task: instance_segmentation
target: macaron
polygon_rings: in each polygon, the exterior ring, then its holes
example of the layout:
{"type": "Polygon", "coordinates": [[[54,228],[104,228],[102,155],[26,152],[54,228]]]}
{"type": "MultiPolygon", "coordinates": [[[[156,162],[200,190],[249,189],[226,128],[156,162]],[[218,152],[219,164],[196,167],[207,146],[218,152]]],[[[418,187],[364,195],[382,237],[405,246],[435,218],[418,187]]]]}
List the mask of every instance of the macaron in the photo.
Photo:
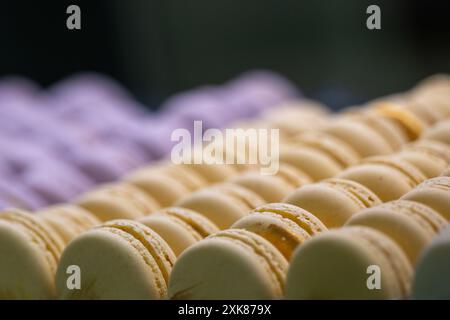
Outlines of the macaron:
{"type": "Polygon", "coordinates": [[[250,171],[239,174],[229,180],[232,183],[240,185],[256,193],[267,203],[278,202],[285,198],[286,196],[296,188],[312,181],[307,175],[294,167],[287,164],[280,164],[279,170],[273,175],[263,175],[256,171],[250,171]]]}
{"type": "Polygon", "coordinates": [[[427,139],[434,140],[448,144],[450,144],[450,120],[445,120],[447,121],[442,121],[429,128],[422,134],[421,138],[427,139]]]}
{"type": "Polygon", "coordinates": [[[293,205],[282,203],[271,203],[259,207],[254,210],[248,215],[240,219],[230,227],[236,229],[244,229],[260,235],[274,245],[283,255],[288,261],[296,247],[311,237],[319,233],[328,230],[325,226],[317,217],[303,209],[293,205]]]}
{"type": "Polygon", "coordinates": [[[257,234],[241,229],[228,229],[212,235],[187,249],[178,259],[172,271],[169,283],[169,298],[175,300],[227,299],[240,300],[278,299],[282,297],[286,272],[288,267],[288,263],[281,253],[269,242],[257,234]]]}
{"type": "Polygon", "coordinates": [[[405,200],[409,200],[421,203],[426,205],[430,207],[440,214],[448,221],[450,221],[450,177],[442,176],[427,180],[422,183],[412,190],[403,196],[401,199],[405,200]]]}
{"type": "Polygon", "coordinates": [[[422,181],[425,180],[425,176],[415,167],[407,162],[391,157],[373,157],[356,166],[349,167],[336,177],[355,181],[363,185],[369,189],[379,197],[381,201],[385,202],[398,199],[412,189],[422,181]]]}
{"type": "Polygon", "coordinates": [[[169,163],[166,163],[156,168],[159,169],[171,177],[176,179],[191,191],[199,189],[206,186],[208,184],[207,180],[193,170],[186,166],[169,163]]]}
{"type": "Polygon", "coordinates": [[[397,201],[388,202],[375,207],[364,210],[350,218],[346,225],[356,225],[370,227],[383,233],[395,241],[403,250],[413,265],[415,264],[419,255],[437,233],[447,225],[447,221],[438,213],[432,209],[422,204],[416,202],[404,200],[395,200],[397,201]]]}
{"type": "Polygon", "coordinates": [[[286,163],[297,168],[305,173],[312,178],[313,181],[316,181],[328,178],[334,176],[339,173],[342,169],[339,163],[330,156],[320,150],[304,146],[297,147],[289,146],[281,146],[279,158],[281,163],[286,163]]]}
{"type": "Polygon", "coordinates": [[[136,221],[126,220],[113,220],[82,234],[71,242],[62,253],[56,276],[56,286],[59,299],[110,299],[114,300],[131,299],[141,300],[154,299],[165,299],[167,295],[167,287],[169,276],[176,258],[168,244],[155,232],[146,226],[136,221]],[[67,268],[73,265],[78,266],[82,273],[80,288],[71,290],[67,286],[68,277],[67,268]]]}
{"type": "Polygon", "coordinates": [[[221,229],[227,228],[240,218],[244,216],[257,207],[263,204],[264,200],[254,192],[250,190],[235,184],[223,183],[199,190],[176,202],[175,206],[193,210],[205,216],[221,229]]]}
{"type": "Polygon", "coordinates": [[[116,183],[101,186],[81,196],[76,202],[76,204],[94,214],[100,221],[105,221],[122,218],[125,219],[133,219],[141,217],[154,211],[159,208],[158,203],[152,198],[138,188],[130,184],[124,183],[116,183]]]}
{"type": "Polygon", "coordinates": [[[125,177],[125,181],[139,188],[158,203],[160,207],[166,207],[171,205],[181,198],[190,193],[190,190],[181,183],[175,178],[173,178],[162,172],[148,167],[146,170],[140,170],[125,177]]]}
{"type": "Polygon", "coordinates": [[[403,148],[407,150],[411,149],[416,150],[422,150],[431,154],[435,156],[446,160],[446,162],[450,164],[450,145],[438,141],[421,138],[415,142],[407,145],[403,148]]]}
{"type": "Polygon", "coordinates": [[[447,226],[438,236],[434,238],[430,245],[423,252],[417,264],[412,289],[412,298],[417,299],[450,299],[450,276],[449,272],[450,268],[450,226],[447,226]]]}
{"type": "Polygon", "coordinates": [[[56,295],[54,277],[58,262],[59,257],[62,251],[62,240],[45,224],[35,216],[23,211],[17,210],[7,210],[0,213],[0,250],[2,258],[0,260],[0,299],[54,299],[56,295]]]}
{"type": "Polygon", "coordinates": [[[66,245],[74,238],[83,232],[97,225],[101,225],[101,221],[98,218],[88,211],[77,206],[69,204],[61,204],[48,207],[37,212],[37,217],[43,221],[57,233],[62,239],[66,245]]]}
{"type": "Polygon", "coordinates": [[[318,183],[303,186],[297,189],[284,199],[284,202],[297,206],[311,213],[319,219],[327,228],[340,227],[354,214],[367,208],[381,204],[380,199],[369,189],[358,183],[350,180],[331,178],[318,183]]]}
{"type": "Polygon", "coordinates": [[[376,113],[371,110],[366,108],[362,109],[363,110],[361,113],[361,108],[358,109],[359,112],[352,113],[349,118],[367,125],[383,137],[385,141],[389,143],[393,150],[397,150],[401,148],[401,146],[408,142],[408,138],[407,136],[398,123],[397,123],[391,119],[382,116],[376,113]]]}
{"type": "Polygon", "coordinates": [[[356,227],[352,226],[323,233],[314,237],[298,247],[291,261],[286,280],[286,299],[295,299],[397,299],[409,296],[412,273],[412,267],[406,256],[398,245],[387,236],[376,230],[365,227],[356,227]]]}
{"type": "Polygon", "coordinates": [[[411,164],[420,170],[424,174],[426,178],[432,178],[437,176],[445,169],[447,165],[447,161],[433,153],[427,151],[422,148],[408,148],[396,154],[395,156],[411,164]]]}
{"type": "Polygon", "coordinates": [[[188,247],[208,236],[219,231],[219,228],[216,226],[204,216],[194,211],[185,208],[173,207],[161,209],[154,213],[140,218],[138,221],[149,227],[161,236],[169,245],[175,254],[177,257],[188,247]]]}
{"type": "Polygon", "coordinates": [[[358,162],[360,158],[359,154],[349,145],[343,141],[329,134],[323,132],[317,131],[312,131],[310,132],[306,132],[297,136],[293,139],[295,144],[301,146],[306,146],[314,148],[319,150],[325,153],[329,156],[333,158],[343,169],[358,162]]]}
{"type": "Polygon", "coordinates": [[[420,136],[427,126],[426,123],[405,107],[404,105],[389,101],[382,101],[375,104],[373,110],[378,114],[382,116],[395,121],[400,125],[401,125],[410,140],[416,140],[420,136]]]}
{"type": "Polygon", "coordinates": [[[181,166],[184,166],[193,171],[199,175],[209,183],[215,183],[224,181],[233,175],[237,172],[233,166],[225,164],[206,164],[208,163],[197,164],[191,163],[193,164],[181,164],[181,166]]]}
{"type": "Polygon", "coordinates": [[[340,139],[349,145],[358,153],[360,157],[366,157],[376,155],[380,155],[392,153],[394,150],[388,142],[376,131],[369,126],[353,120],[342,118],[330,121],[328,125],[322,130],[325,132],[340,139]]]}

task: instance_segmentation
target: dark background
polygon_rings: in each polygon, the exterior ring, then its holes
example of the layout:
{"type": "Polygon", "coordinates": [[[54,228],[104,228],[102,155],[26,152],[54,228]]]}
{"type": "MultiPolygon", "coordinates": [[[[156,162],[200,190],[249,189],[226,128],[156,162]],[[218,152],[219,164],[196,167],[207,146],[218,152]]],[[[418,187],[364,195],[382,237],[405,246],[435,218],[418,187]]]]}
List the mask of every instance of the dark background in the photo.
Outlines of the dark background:
{"type": "Polygon", "coordinates": [[[450,72],[450,1],[387,0],[383,1],[345,0],[144,0],[37,1],[3,0],[0,9],[0,76],[15,74],[29,77],[45,87],[75,72],[92,70],[108,74],[118,80],[143,102],[155,106],[170,94],[208,83],[221,83],[246,70],[257,68],[273,69],[286,76],[303,90],[305,94],[337,107],[361,102],[382,95],[407,89],[425,76],[439,72],[450,72]],[[71,4],[80,5],[82,13],[82,31],[71,31],[66,28],[66,7],[71,4]],[[381,7],[382,30],[369,31],[366,27],[366,7],[374,3],[381,7]]]}

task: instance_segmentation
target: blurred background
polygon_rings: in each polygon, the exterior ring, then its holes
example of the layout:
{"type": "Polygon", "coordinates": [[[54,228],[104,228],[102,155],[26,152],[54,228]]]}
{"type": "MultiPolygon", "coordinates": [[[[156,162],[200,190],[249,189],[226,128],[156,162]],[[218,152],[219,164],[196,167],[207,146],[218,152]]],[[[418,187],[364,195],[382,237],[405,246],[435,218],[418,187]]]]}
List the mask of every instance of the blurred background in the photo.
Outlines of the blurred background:
{"type": "Polygon", "coordinates": [[[126,87],[142,102],[154,108],[171,94],[205,84],[221,83],[244,71],[263,68],[279,72],[298,86],[307,96],[318,99],[335,108],[360,103],[379,96],[407,89],[424,77],[439,72],[450,72],[450,1],[397,0],[393,1],[338,0],[239,0],[139,0],[41,1],[3,0],[0,12],[0,76],[17,75],[28,77],[45,87],[73,73],[84,71],[96,71],[112,76],[126,87]],[[72,32],[66,28],[66,7],[71,4],[80,5],[82,14],[82,30],[72,32]],[[371,4],[380,5],[382,13],[382,30],[371,31],[366,28],[366,7],[371,4]]]}

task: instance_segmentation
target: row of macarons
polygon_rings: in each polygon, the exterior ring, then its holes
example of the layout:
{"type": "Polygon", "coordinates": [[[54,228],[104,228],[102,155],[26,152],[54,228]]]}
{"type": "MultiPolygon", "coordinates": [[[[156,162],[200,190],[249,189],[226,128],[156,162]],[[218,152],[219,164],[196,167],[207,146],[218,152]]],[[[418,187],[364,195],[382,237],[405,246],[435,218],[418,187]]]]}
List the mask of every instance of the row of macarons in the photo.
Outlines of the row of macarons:
{"type": "MultiPolygon", "coordinates": [[[[89,225],[85,220],[90,220],[90,226],[97,225],[99,221],[120,218],[144,219],[150,228],[144,228],[142,224],[126,220],[107,222],[102,228],[101,235],[97,235],[98,227],[76,238],[65,251],[60,264],[60,276],[67,280],[66,265],[79,265],[84,275],[82,279],[87,288],[64,292],[61,297],[82,298],[143,298],[140,286],[130,285],[129,281],[130,275],[125,271],[125,279],[121,277],[123,271],[101,273],[119,263],[119,270],[124,266],[136,270],[137,274],[152,278],[157,276],[159,268],[172,266],[176,256],[203,237],[229,227],[235,223],[245,223],[248,212],[270,201],[265,199],[269,193],[264,187],[252,189],[230,182],[209,187],[181,198],[175,204],[185,208],[164,210],[159,213],[164,217],[154,214],[144,218],[144,214],[158,209],[158,203],[154,199],[162,200],[155,194],[151,197],[139,188],[126,183],[105,186],[82,197],[78,202],[81,207],[50,208],[53,214],[38,214],[33,217],[28,214],[7,214],[9,222],[3,224],[3,240],[5,256],[16,256],[12,265],[5,264],[4,292],[1,297],[35,298],[40,297],[55,297],[53,276],[55,272],[59,255],[66,244],[89,225]],[[119,258],[122,253],[117,253],[114,239],[110,249],[101,247],[106,244],[101,238],[105,230],[107,235],[115,234],[113,238],[127,248],[123,253],[131,256],[119,258]],[[26,230],[32,230],[26,238],[41,246],[29,257],[30,249],[24,250],[24,244],[17,235],[17,224],[22,233],[26,230]],[[30,283],[32,288],[17,289],[17,276],[23,278],[20,268],[36,270],[25,283],[30,283]],[[112,285],[108,291],[91,285],[91,281],[96,282],[101,279],[100,283],[107,282],[112,285]],[[195,232],[195,236],[183,235],[183,227],[195,232]],[[145,267],[136,262],[137,257],[142,260],[144,254],[145,267]],[[161,248],[165,248],[162,255],[154,256],[161,248]],[[37,222],[40,217],[46,217],[47,222],[37,222]],[[169,264],[159,259],[163,256],[169,259],[169,264]],[[42,244],[42,237],[53,244],[42,244]],[[152,259],[157,261],[158,268],[151,263],[152,259]],[[124,239],[133,244],[125,246],[124,239]],[[112,253],[112,260],[108,260],[108,253],[112,253]],[[45,224],[53,226],[52,232],[45,224]],[[130,259],[135,262],[122,264],[130,259]],[[146,237],[154,239],[147,243],[146,237]],[[106,259],[104,265],[100,256],[106,259]],[[37,236],[36,232],[46,234],[37,236]],[[46,262],[41,261],[44,255],[46,262]],[[140,255],[136,255],[137,248],[140,255]]],[[[294,202],[304,209],[308,203],[317,207],[308,209],[322,225],[321,229],[339,227],[353,214],[366,207],[380,204],[385,190],[390,188],[399,193],[408,191],[416,184],[425,179],[424,174],[404,159],[399,161],[398,154],[389,157],[368,159],[363,163],[344,170],[342,175],[357,168],[366,167],[366,177],[357,183],[356,175],[353,182],[343,179],[304,185],[288,196],[286,202],[301,201],[303,191],[307,194],[303,203],[294,202]]],[[[225,169],[220,166],[187,166],[161,165],[146,173],[163,174],[168,182],[175,177],[188,188],[197,189],[216,173],[215,182],[225,169]]],[[[165,277],[158,280],[158,292],[166,292],[163,296],[145,291],[146,297],[160,298],[167,296],[168,273],[164,271],[165,277]]],[[[426,145],[435,145],[425,153],[447,160],[444,145],[428,141],[426,145]]],[[[148,282],[140,280],[147,290],[155,290],[153,280],[148,282]]],[[[66,281],[61,280],[61,292],[69,288],[66,281]]],[[[278,190],[277,184],[265,184],[271,190],[278,190]]],[[[276,250],[287,260],[286,251],[276,250]]],[[[183,297],[178,291],[171,298],[183,297]]],[[[285,165],[295,172],[301,170],[285,165]]],[[[265,185],[256,182],[256,187],[265,185]]]]}
{"type": "MultiPolygon", "coordinates": [[[[12,244],[8,240],[13,233],[11,223],[2,225],[7,229],[4,233],[5,239],[4,243],[7,248],[13,248],[12,252],[20,253],[20,257],[14,260],[18,262],[23,259],[22,263],[17,263],[15,267],[7,264],[5,266],[7,279],[1,281],[5,284],[6,292],[1,295],[7,297],[43,297],[38,292],[46,297],[54,297],[54,290],[53,275],[56,269],[54,261],[50,264],[49,257],[58,257],[58,249],[53,245],[46,244],[42,245],[42,236],[36,236],[35,229],[50,231],[41,224],[53,225],[54,230],[52,238],[65,238],[65,240],[55,241],[60,243],[59,248],[63,247],[81,230],[79,222],[74,222],[74,218],[65,218],[62,212],[70,211],[69,216],[78,215],[73,211],[80,212],[82,206],[88,210],[79,216],[77,220],[86,220],[82,216],[95,214],[96,219],[105,221],[118,218],[138,219],[162,206],[174,204],[185,208],[183,210],[193,209],[197,212],[191,212],[190,217],[181,221],[178,216],[178,225],[191,224],[191,229],[200,230],[199,225],[210,225],[198,234],[203,235],[214,233],[212,228],[224,229],[229,227],[241,218],[245,217],[251,210],[267,202],[273,202],[269,198],[271,191],[279,191],[281,181],[290,181],[292,190],[302,185],[302,181],[306,183],[305,177],[310,180],[308,182],[320,180],[322,177],[317,177],[310,172],[321,172],[314,167],[314,162],[310,162],[308,167],[304,168],[304,160],[292,164],[282,163],[286,170],[277,176],[272,177],[256,175],[251,171],[241,172],[250,168],[246,167],[237,167],[202,165],[186,166],[160,165],[140,171],[139,175],[145,172],[146,180],[151,186],[152,181],[159,175],[167,181],[166,186],[170,189],[157,189],[161,184],[157,183],[148,189],[127,183],[104,186],[95,190],[80,198],[77,203],[80,207],[68,210],[69,205],[63,210],[56,210],[60,214],[52,214],[46,223],[40,222],[40,228],[33,227],[33,233],[28,238],[32,237],[34,242],[47,249],[52,248],[56,249],[51,253],[44,251],[47,260],[45,263],[39,262],[39,268],[26,283],[32,283],[35,290],[33,294],[19,290],[14,284],[16,279],[7,270],[18,270],[22,267],[28,269],[33,259],[42,259],[42,251],[37,250],[31,258],[27,254],[23,255],[24,249],[18,249],[17,246],[24,246],[21,242],[12,244]],[[234,179],[239,182],[239,176],[250,175],[250,180],[254,183],[242,182],[242,186],[235,182],[212,186],[193,193],[171,199],[166,199],[166,195],[171,195],[175,185],[181,183],[188,190],[193,191],[207,184],[219,181],[240,170],[234,179]],[[48,265],[53,265],[49,272],[48,265]],[[198,222],[192,226],[192,221],[198,222]],[[71,223],[77,224],[71,228],[71,223]],[[58,219],[59,222],[50,222],[58,219]],[[198,218],[199,213],[203,218],[198,218]],[[209,218],[209,222],[204,222],[209,218]],[[204,231],[209,229],[209,233],[204,231]]],[[[344,171],[343,175],[355,168],[365,168],[360,176],[364,177],[356,189],[363,190],[365,184],[369,184],[365,191],[369,203],[379,203],[381,197],[383,201],[391,200],[383,197],[391,194],[384,190],[391,187],[389,182],[399,179],[402,183],[394,184],[394,190],[399,193],[403,193],[409,190],[416,184],[425,179],[424,175],[430,176],[439,169],[438,161],[427,161],[427,157],[432,159],[437,158],[448,164],[448,152],[445,148],[445,144],[429,140],[433,139],[443,142],[441,138],[447,136],[441,132],[449,129],[447,125],[441,123],[426,130],[424,134],[429,141],[425,140],[417,142],[422,145],[412,153],[417,155],[410,160],[398,158],[398,154],[392,157],[376,158],[369,159],[367,163],[363,163],[344,171]],[[431,168],[436,165],[432,171],[424,173],[431,168]],[[380,185],[370,183],[380,181],[380,185]],[[388,183],[382,181],[387,178],[388,183]]],[[[400,109],[395,106],[387,113],[378,114],[378,118],[382,117],[406,128],[412,128],[407,125],[411,121],[403,121],[406,113],[408,119],[413,118],[413,114],[404,108],[400,109]]],[[[178,255],[187,247],[191,245],[198,236],[189,242],[170,241],[176,237],[172,231],[172,236],[167,236],[165,242],[161,238],[155,243],[166,243],[162,246],[171,250],[172,254],[164,255],[173,257],[178,255]]],[[[337,214],[338,219],[329,218],[326,222],[326,214],[321,216],[319,211],[313,211],[316,218],[325,222],[321,222],[329,228],[342,225],[346,218],[345,212],[337,214]]],[[[339,159],[333,156],[331,152],[330,143],[309,144],[309,149],[315,150],[315,154],[326,155],[331,159],[339,159]]],[[[151,266],[153,271],[157,272],[158,268],[148,262],[152,259],[145,250],[155,253],[151,246],[146,245],[144,250],[136,241],[132,241],[134,249],[139,248],[139,252],[145,255],[146,266],[151,266]]],[[[348,145],[348,150],[359,149],[351,146],[357,146],[351,136],[347,135],[347,139],[343,139],[345,135],[340,138],[334,136],[330,138],[348,145]]],[[[351,126],[352,122],[358,124],[367,129],[366,132],[377,132],[364,122],[357,121],[367,117],[352,117],[352,121],[348,122],[351,126]]],[[[86,297],[106,297],[101,294],[94,295],[95,290],[72,291],[86,297]]],[[[27,220],[32,219],[33,223],[24,223],[28,226],[24,228],[23,221],[19,223],[22,233],[36,223],[36,219],[25,215],[27,220]]],[[[102,264],[94,258],[104,250],[96,251],[94,246],[87,246],[93,251],[89,250],[95,263],[102,264]]],[[[120,233],[129,240],[139,239],[145,242],[142,237],[137,234],[131,237],[120,233]]],[[[332,201],[327,203],[332,210],[328,212],[328,216],[338,207],[332,201]]],[[[159,232],[160,236],[167,227],[167,217],[162,222],[163,227],[159,232]]],[[[307,190],[306,187],[320,185],[320,184],[308,184],[298,190],[307,190]]],[[[345,192],[347,196],[347,208],[351,207],[349,199],[350,192],[345,192]]],[[[320,137],[330,137],[329,133],[319,132],[320,137]]],[[[353,178],[353,185],[358,185],[357,174],[353,178]]],[[[310,203],[322,203],[323,199],[310,201],[310,203]]],[[[307,148],[302,143],[297,150],[307,148]]],[[[297,110],[288,110],[290,114],[299,112],[297,110]]],[[[83,239],[84,235],[77,238],[73,243],[78,243],[77,239],[83,239]]],[[[286,194],[279,194],[279,199],[283,198],[286,194]]],[[[331,195],[328,199],[333,201],[335,196],[331,195]]],[[[120,280],[114,283],[120,288],[120,280]]],[[[93,269],[93,273],[99,276],[100,268],[97,273],[93,269]]],[[[135,226],[131,229],[136,230],[136,223],[130,222],[135,226]]],[[[353,205],[353,210],[357,211],[357,206],[353,205]]],[[[123,220],[120,224],[129,225],[123,220]]],[[[157,228],[157,223],[153,225],[153,229],[157,228]]],[[[127,292],[132,297],[137,297],[131,293],[127,292]]],[[[122,285],[128,286],[126,280],[122,285]]],[[[121,231],[129,230],[128,226],[121,231]]],[[[167,288],[167,277],[164,282],[167,288]]],[[[160,267],[162,262],[157,259],[160,267]]],[[[24,251],[30,254],[30,249],[24,251]]],[[[143,272],[149,269],[139,269],[143,272]]],[[[15,236],[16,241],[21,237],[15,236]]],[[[90,270],[84,266],[83,270],[90,270]]],[[[154,276],[147,273],[147,277],[154,276]]],[[[12,221],[17,218],[8,218],[12,221]]],[[[365,142],[370,144],[370,139],[365,142]]],[[[364,157],[361,153],[358,157],[364,157]]],[[[377,138],[382,139],[380,134],[377,138]]],[[[116,234],[121,232],[112,231],[116,234]]],[[[335,185],[346,185],[338,183],[335,185]]],[[[324,192],[319,190],[318,194],[324,192]]],[[[359,205],[359,210],[363,208],[359,205]]],[[[23,219],[23,214],[19,220],[23,219]]],[[[149,230],[145,230],[146,235],[149,230]]],[[[150,232],[153,236],[155,232],[150,232]]],[[[133,265],[125,264],[129,267],[133,265]]],[[[22,277],[20,271],[18,275],[22,277]]],[[[161,286],[159,290],[164,290],[161,286]]],[[[404,153],[405,149],[400,154],[404,153]]]]}
{"type": "Polygon", "coordinates": [[[298,90],[284,78],[271,72],[257,71],[244,74],[222,85],[202,87],[175,95],[162,104],[157,112],[150,112],[129,95],[119,84],[103,76],[92,74],[83,74],[70,77],[45,90],[23,79],[5,78],[0,83],[0,195],[7,204],[33,210],[56,203],[68,201],[97,184],[116,180],[129,171],[167,154],[173,144],[169,136],[174,129],[185,128],[191,131],[193,120],[202,120],[204,128],[222,128],[232,121],[253,116],[268,108],[300,96],[298,90]]]}
{"type": "Polygon", "coordinates": [[[352,180],[333,178],[313,184],[325,192],[317,194],[326,205],[341,209],[352,204],[360,207],[341,227],[333,228],[322,222],[319,215],[293,204],[289,196],[284,203],[260,204],[223,231],[203,214],[183,207],[168,207],[136,220],[118,219],[102,223],[94,214],[78,206],[68,204],[51,207],[33,214],[15,209],[4,210],[0,215],[0,247],[2,254],[0,280],[0,298],[6,299],[166,299],[347,299],[397,299],[409,297],[428,298],[449,298],[449,241],[450,177],[443,176],[425,180],[398,200],[382,203],[371,190],[352,180]],[[379,268],[378,286],[374,289],[368,285],[369,267],[379,268]]]}

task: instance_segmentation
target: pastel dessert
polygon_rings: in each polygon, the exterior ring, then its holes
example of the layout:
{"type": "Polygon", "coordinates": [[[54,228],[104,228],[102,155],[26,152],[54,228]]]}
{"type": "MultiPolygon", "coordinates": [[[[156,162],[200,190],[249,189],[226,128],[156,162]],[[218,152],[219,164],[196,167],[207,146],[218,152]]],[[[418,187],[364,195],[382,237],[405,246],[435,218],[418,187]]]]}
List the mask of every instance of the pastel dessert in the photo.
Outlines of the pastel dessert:
{"type": "Polygon", "coordinates": [[[188,209],[176,207],[170,207],[168,208],[161,209],[154,213],[140,218],[138,221],[149,227],[161,236],[169,245],[175,254],[177,257],[188,247],[208,236],[219,231],[218,227],[214,225],[211,221],[204,216],[194,211],[188,209]]]}
{"type": "Polygon", "coordinates": [[[236,221],[250,212],[250,211],[264,203],[263,199],[252,191],[243,187],[233,184],[223,183],[211,187],[199,190],[176,202],[175,206],[181,207],[193,210],[205,216],[221,229],[228,228],[236,221]]]}
{"type": "Polygon", "coordinates": [[[311,213],[315,216],[328,228],[339,227],[343,225],[351,216],[360,211],[377,205],[381,203],[380,199],[369,189],[358,183],[350,180],[331,178],[318,183],[303,186],[297,189],[284,199],[284,202],[297,206],[311,213]]]}
{"type": "Polygon", "coordinates": [[[230,227],[234,229],[244,229],[260,235],[274,245],[285,257],[288,261],[296,247],[311,237],[319,233],[327,230],[324,224],[314,215],[303,209],[293,205],[282,203],[271,203],[259,207],[254,210],[248,215],[240,219],[230,227]]]}
{"type": "Polygon", "coordinates": [[[94,214],[99,219],[102,221],[106,221],[116,219],[136,219],[152,212],[159,208],[158,203],[152,198],[135,186],[125,183],[115,183],[101,186],[81,196],[76,202],[76,204],[94,214]]]}
{"type": "Polygon", "coordinates": [[[450,145],[443,142],[421,138],[415,142],[404,147],[407,150],[411,149],[416,150],[422,150],[440,158],[445,159],[447,163],[450,163],[450,145]]]}
{"type": "Polygon", "coordinates": [[[417,168],[405,161],[399,160],[392,157],[376,157],[366,160],[361,164],[350,167],[342,172],[336,177],[354,181],[363,185],[374,193],[384,202],[390,201],[398,199],[419,184],[425,177],[417,168]]]}
{"type": "Polygon", "coordinates": [[[171,271],[176,258],[168,244],[155,232],[146,226],[138,222],[129,220],[113,220],[82,234],[71,242],[62,253],[56,276],[56,288],[59,299],[74,299],[78,300],[93,299],[109,299],[113,300],[132,299],[140,300],[155,299],[165,299],[167,295],[167,287],[171,271]],[[69,289],[67,283],[69,275],[66,273],[67,267],[77,265],[82,273],[80,289],[69,289]]]}
{"type": "Polygon", "coordinates": [[[355,112],[350,115],[349,114],[349,118],[364,124],[368,126],[374,130],[384,138],[391,146],[393,150],[397,150],[401,148],[404,144],[408,142],[408,138],[404,131],[400,126],[400,125],[391,119],[381,116],[371,110],[363,109],[358,109],[359,112],[355,112]]]}
{"type": "Polygon", "coordinates": [[[328,134],[318,131],[313,131],[311,132],[306,132],[295,137],[294,138],[294,143],[299,146],[305,146],[317,149],[325,153],[332,158],[343,168],[353,165],[359,161],[360,157],[358,153],[349,145],[340,139],[328,134]]]}
{"type": "Polygon", "coordinates": [[[278,299],[282,297],[288,263],[281,253],[268,241],[256,234],[242,229],[229,229],[212,235],[187,249],[178,259],[172,271],[169,283],[169,298],[174,300],[225,299],[241,300],[278,299]]]}
{"type": "Polygon", "coordinates": [[[421,138],[433,140],[441,142],[448,144],[450,144],[450,120],[445,120],[447,121],[442,121],[431,127],[425,131],[421,137],[421,138]]]}
{"type": "Polygon", "coordinates": [[[398,245],[386,235],[372,228],[352,226],[329,231],[316,236],[306,242],[296,250],[290,264],[286,280],[286,299],[363,299],[397,299],[409,296],[412,277],[412,267],[406,256],[398,245]],[[379,284],[370,278],[376,271],[379,278],[379,284]]]}
{"type": "Polygon", "coordinates": [[[230,182],[244,187],[256,193],[267,203],[278,202],[285,198],[286,196],[296,188],[312,181],[307,175],[294,167],[287,164],[280,164],[279,169],[275,175],[263,175],[258,171],[250,171],[242,173],[229,180],[230,182]]]}
{"type": "Polygon", "coordinates": [[[403,150],[396,155],[398,158],[403,160],[411,164],[420,170],[424,174],[426,178],[432,178],[437,176],[445,169],[447,165],[447,161],[441,157],[438,156],[434,153],[429,152],[422,148],[409,148],[404,150],[403,150]]]}
{"type": "Polygon", "coordinates": [[[69,204],[61,204],[48,207],[37,212],[37,217],[43,221],[57,233],[62,239],[66,245],[74,238],[83,232],[89,229],[101,224],[101,222],[98,218],[88,211],[77,206],[69,204]]]}
{"type": "Polygon", "coordinates": [[[394,150],[390,144],[383,138],[383,136],[369,126],[350,119],[341,118],[330,122],[323,130],[325,132],[340,139],[349,145],[358,153],[360,157],[366,157],[376,155],[380,155],[392,153],[394,150]]]}
{"type": "Polygon", "coordinates": [[[426,123],[417,116],[403,105],[394,102],[386,101],[382,101],[374,105],[374,112],[382,116],[395,121],[400,125],[401,125],[410,140],[416,140],[420,136],[427,126],[426,123]]]}
{"type": "Polygon", "coordinates": [[[139,188],[158,203],[160,207],[166,207],[171,205],[181,198],[189,194],[190,190],[177,180],[160,171],[151,169],[139,170],[136,172],[131,174],[125,178],[125,181],[139,188]]]}
{"type": "Polygon", "coordinates": [[[450,275],[449,277],[450,263],[449,255],[450,249],[450,226],[447,226],[438,236],[434,238],[430,245],[426,248],[420,257],[416,269],[412,291],[412,298],[417,299],[450,299],[450,275]]]}
{"type": "Polygon", "coordinates": [[[63,247],[62,240],[55,233],[36,217],[27,212],[18,210],[7,210],[0,213],[0,250],[1,254],[0,265],[0,299],[52,299],[56,298],[56,294],[54,278],[59,258],[63,247]]]}
{"type": "Polygon", "coordinates": [[[422,204],[416,202],[404,200],[395,200],[397,201],[388,202],[375,207],[364,210],[350,218],[346,225],[356,225],[370,227],[383,233],[395,241],[403,250],[413,265],[415,264],[419,255],[437,233],[447,226],[447,221],[438,213],[432,209],[422,204]]]}
{"type": "Polygon", "coordinates": [[[440,214],[448,221],[450,221],[450,177],[442,176],[427,180],[422,183],[412,190],[403,196],[401,199],[405,200],[409,200],[421,203],[426,205],[430,207],[440,214]]]}
{"type": "Polygon", "coordinates": [[[334,176],[339,173],[342,169],[339,163],[330,156],[320,150],[309,147],[303,147],[281,146],[280,151],[280,163],[286,163],[297,168],[305,173],[312,178],[313,181],[316,181],[328,178],[334,176]]]}

